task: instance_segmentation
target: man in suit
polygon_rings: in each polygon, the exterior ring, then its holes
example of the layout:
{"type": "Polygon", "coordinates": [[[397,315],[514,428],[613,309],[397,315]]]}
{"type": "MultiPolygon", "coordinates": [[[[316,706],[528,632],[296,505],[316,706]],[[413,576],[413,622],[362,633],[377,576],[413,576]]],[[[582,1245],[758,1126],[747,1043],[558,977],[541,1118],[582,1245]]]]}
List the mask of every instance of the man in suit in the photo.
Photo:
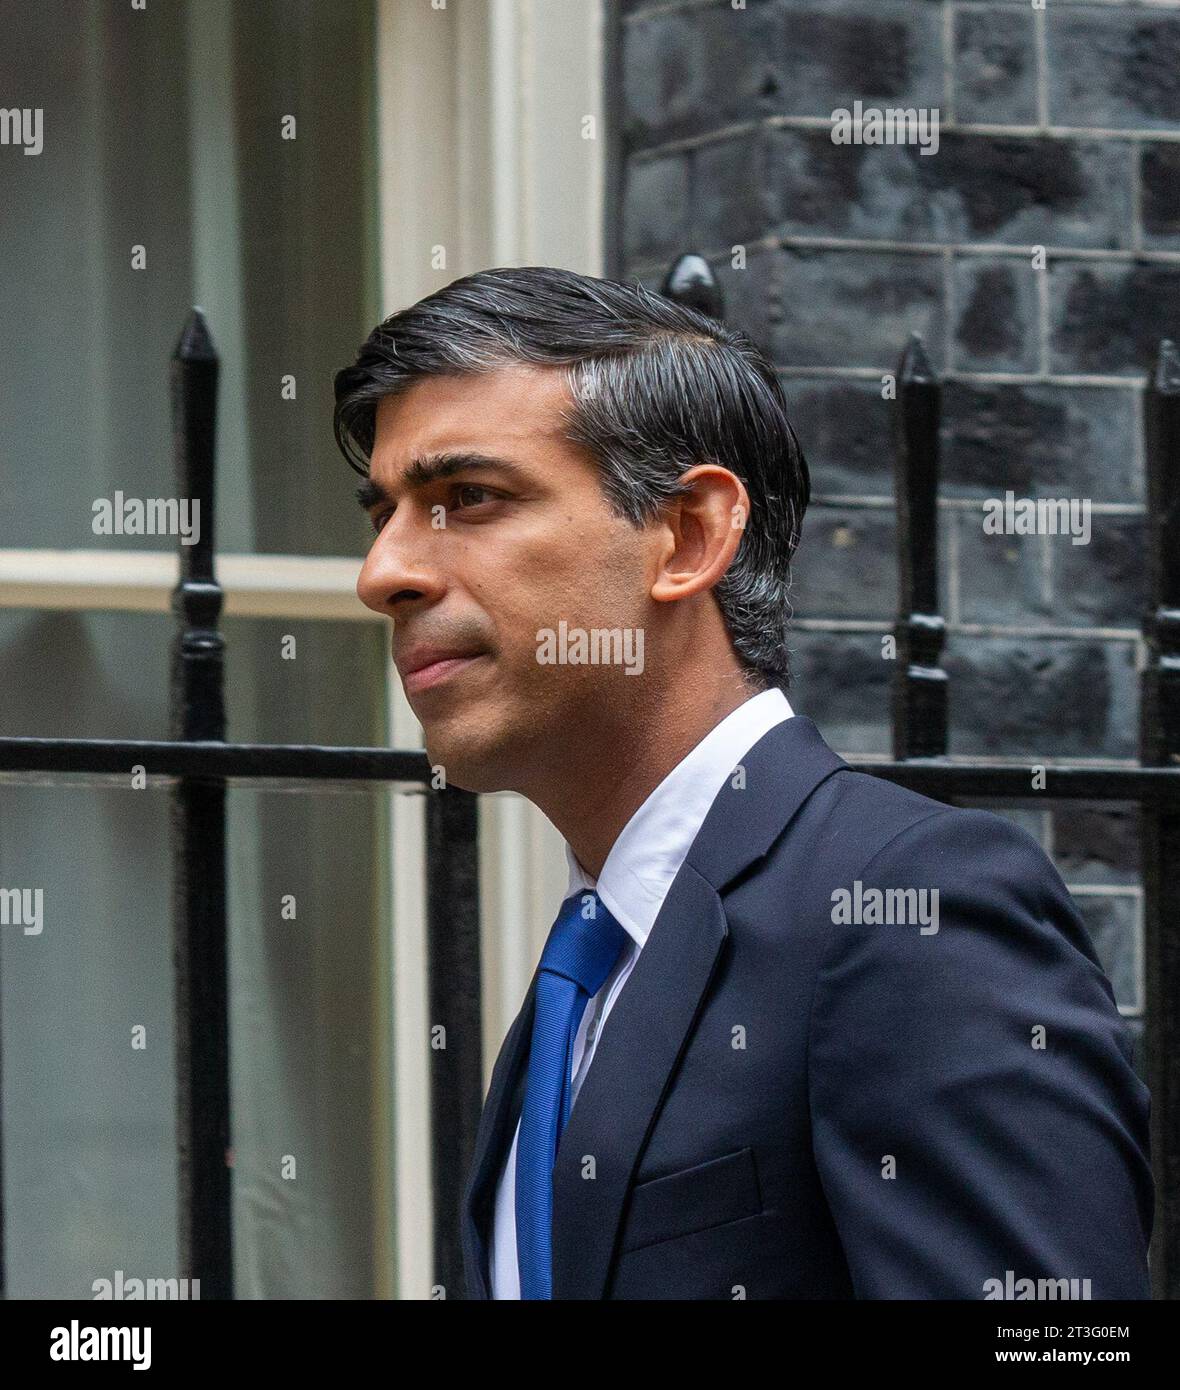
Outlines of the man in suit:
{"type": "Polygon", "coordinates": [[[790,567],[809,493],[809,476],[773,370],[745,335],[637,287],[535,266],[469,275],[385,321],[337,379],[336,440],[366,481],[358,492],[376,530],[357,593],[393,622],[393,653],[432,759],[454,784],[476,791],[512,789],[537,804],[565,837],[570,882],[522,1007],[496,1062],[462,1211],[468,1297],[580,1299],[854,1298],[1145,1297],[1153,1196],[1148,1156],[1148,1094],[1132,1067],[1130,1039],[1078,912],[1053,865],[1030,835],[994,813],[954,808],[851,769],[786,699],[790,567]]]}

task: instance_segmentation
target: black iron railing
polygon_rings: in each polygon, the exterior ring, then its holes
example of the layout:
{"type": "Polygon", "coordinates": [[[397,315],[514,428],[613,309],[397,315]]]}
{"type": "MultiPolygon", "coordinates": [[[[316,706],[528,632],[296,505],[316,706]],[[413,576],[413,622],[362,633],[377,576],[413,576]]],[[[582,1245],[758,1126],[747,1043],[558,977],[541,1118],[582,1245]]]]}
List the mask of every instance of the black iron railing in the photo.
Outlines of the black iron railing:
{"type": "MultiPolygon", "coordinates": [[[[446,1028],[447,1047],[430,1051],[435,1284],[457,1297],[463,1288],[458,1206],[473,1151],[482,1093],[476,796],[456,788],[433,788],[426,754],[411,750],[227,743],[223,694],[223,643],[217,627],[222,595],[214,575],[213,517],[216,356],[201,312],[194,309],[172,360],[174,440],[180,495],[198,500],[205,523],[198,545],[180,546],[181,574],[173,605],[179,621],[173,662],[171,741],[0,738],[0,772],[121,773],[142,765],[147,775],[177,778],[173,791],[176,1050],[181,1277],[200,1278],[203,1297],[232,1297],[229,1082],[226,935],[225,787],[227,779],[336,779],[415,782],[427,792],[428,1016],[446,1028]]],[[[898,371],[896,495],[900,582],[892,708],[894,762],[852,764],[938,799],[1127,801],[1139,805],[1146,937],[1146,1070],[1152,1093],[1152,1143],[1158,1202],[1151,1267],[1156,1298],[1180,1296],[1180,1096],[1175,1060],[1180,1054],[1180,668],[1180,361],[1165,341],[1145,397],[1150,602],[1141,622],[1149,662],[1142,674],[1140,765],[1047,766],[1043,790],[1031,790],[1029,764],[947,759],[948,677],[939,664],[946,626],[938,611],[937,540],[941,386],[916,338],[904,351],[898,371]]],[[[724,310],[716,280],[704,259],[687,254],[672,265],[663,293],[721,319],[724,310]]],[[[0,1280],[3,1272],[3,1194],[0,1174],[0,1280]]]]}
{"type": "MultiPolygon", "coordinates": [[[[171,741],[0,738],[0,772],[121,774],[141,766],[146,776],[176,778],[172,793],[175,1050],[177,1095],[178,1237],[180,1277],[199,1279],[203,1298],[233,1297],[227,942],[225,803],[227,780],[359,780],[415,783],[426,792],[428,974],[432,1024],[446,1028],[446,1048],[429,1049],[432,1125],[432,1184],[435,1207],[434,1282],[455,1297],[463,1288],[458,1216],[461,1191],[473,1153],[482,1092],[476,797],[460,789],[434,786],[426,753],[411,750],[234,743],[225,741],[223,638],[217,629],[223,595],[214,575],[214,451],[218,362],[203,314],[194,310],[180,337],[171,362],[173,438],[179,496],[199,501],[202,524],[196,544],[179,546],[181,570],[172,605],[179,622],[173,653],[170,701],[171,741]]],[[[0,1277],[3,1271],[3,1193],[0,1189],[0,1277]]]]}

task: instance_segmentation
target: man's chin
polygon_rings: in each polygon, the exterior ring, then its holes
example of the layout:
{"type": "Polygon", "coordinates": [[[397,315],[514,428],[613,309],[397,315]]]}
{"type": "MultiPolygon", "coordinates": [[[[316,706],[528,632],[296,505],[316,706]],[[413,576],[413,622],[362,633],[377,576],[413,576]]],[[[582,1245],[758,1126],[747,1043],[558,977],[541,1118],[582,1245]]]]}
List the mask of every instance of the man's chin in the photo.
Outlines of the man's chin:
{"type": "Polygon", "coordinates": [[[514,779],[500,748],[476,747],[468,740],[454,738],[437,731],[425,730],[426,753],[432,768],[441,769],[446,785],[475,793],[489,793],[514,789],[514,779]]]}

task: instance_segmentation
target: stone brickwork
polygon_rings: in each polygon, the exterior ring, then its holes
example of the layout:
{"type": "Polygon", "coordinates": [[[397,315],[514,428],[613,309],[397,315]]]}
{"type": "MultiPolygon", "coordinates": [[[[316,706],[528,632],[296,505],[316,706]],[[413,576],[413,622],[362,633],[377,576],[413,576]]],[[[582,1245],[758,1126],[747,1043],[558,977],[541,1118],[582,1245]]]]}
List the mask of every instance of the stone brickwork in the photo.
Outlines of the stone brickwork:
{"type": "MultiPolygon", "coordinates": [[[[1160,337],[1180,338],[1180,2],[1167,0],[745,0],[619,0],[615,119],[620,157],[616,273],[657,288],[669,261],[686,249],[707,255],[725,291],[728,319],[748,329],[777,365],[812,472],[813,498],[797,560],[792,700],[846,756],[887,755],[889,666],[880,643],[897,615],[890,410],[881,390],[911,331],[920,333],[936,370],[946,379],[940,524],[942,610],[949,623],[944,663],[951,677],[951,754],[1004,759],[1136,759],[1138,633],[1144,601],[1142,387],[1160,337]],[[982,501],[1011,489],[1019,496],[1090,499],[1092,540],[1076,547],[1067,536],[986,536],[982,501]],[[939,147],[833,143],[833,111],[863,107],[938,109],[939,147]]],[[[1142,1007],[1136,841],[1131,810],[1035,806],[1011,813],[1041,839],[1083,906],[1125,1009],[1142,1007]]]]}

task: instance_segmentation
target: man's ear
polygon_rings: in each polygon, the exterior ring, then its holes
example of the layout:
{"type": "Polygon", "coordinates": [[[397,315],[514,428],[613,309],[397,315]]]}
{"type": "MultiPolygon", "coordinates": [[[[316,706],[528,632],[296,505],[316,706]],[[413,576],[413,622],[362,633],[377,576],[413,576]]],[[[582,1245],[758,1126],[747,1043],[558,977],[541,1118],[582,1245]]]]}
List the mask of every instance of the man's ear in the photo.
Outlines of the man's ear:
{"type": "Polygon", "coordinates": [[[733,472],[714,464],[702,464],[687,471],[678,481],[687,490],[666,502],[662,517],[667,539],[660,556],[659,569],[651,587],[651,597],[659,602],[681,599],[712,588],[725,575],[737,552],[749,513],[749,498],[744,484],[733,472]]]}

